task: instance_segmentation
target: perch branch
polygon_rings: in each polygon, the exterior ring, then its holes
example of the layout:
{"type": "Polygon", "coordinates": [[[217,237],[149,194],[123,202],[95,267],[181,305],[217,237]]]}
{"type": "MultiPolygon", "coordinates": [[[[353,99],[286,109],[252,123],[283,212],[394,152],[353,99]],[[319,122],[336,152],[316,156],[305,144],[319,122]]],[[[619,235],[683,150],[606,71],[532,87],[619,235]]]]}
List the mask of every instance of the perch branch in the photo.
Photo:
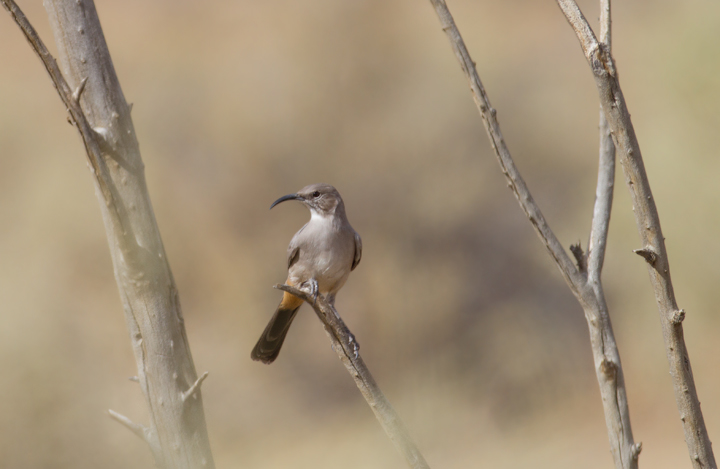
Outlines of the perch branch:
{"type": "MultiPolygon", "coordinates": [[[[596,204],[594,210],[590,240],[589,253],[585,255],[579,245],[572,246],[571,250],[578,263],[576,268],[543,217],[514,163],[502,136],[496,114],[490,103],[473,62],[444,0],[431,0],[442,26],[469,82],[472,94],[481,116],[501,168],[520,205],[561,271],[569,287],[580,303],[587,319],[597,378],[600,389],[613,458],[618,469],[636,469],[640,445],[634,444],[629,418],[629,413],[621,364],[610,321],[600,279],[610,217],[614,171],[614,152],[606,146],[601,147],[596,204]]],[[[610,33],[609,1],[603,5],[608,42],[610,33]]]]}
{"type": "Polygon", "coordinates": [[[670,274],[668,258],[658,214],[645,169],[639,145],[625,100],[619,84],[618,75],[609,47],[598,41],[575,1],[571,0],[556,0],[577,36],[591,68],[598,90],[601,104],[608,122],[631,195],[633,209],[643,246],[637,253],[645,258],[659,310],[668,361],[673,382],[677,406],[679,411],[692,464],[695,469],[717,467],[698,398],[688,354],[684,339],[682,324],[673,322],[679,309],[677,305],[670,274]]]}
{"type": "Polygon", "coordinates": [[[316,298],[304,291],[288,285],[277,285],[273,287],[292,294],[303,300],[313,307],[318,317],[322,322],[335,350],[343,364],[351,375],[360,391],[388,436],[404,457],[408,465],[414,469],[430,469],[416,445],[411,438],[407,429],[400,417],[381,391],[359,353],[359,345],[335,309],[326,300],[321,294],[316,298]]]}

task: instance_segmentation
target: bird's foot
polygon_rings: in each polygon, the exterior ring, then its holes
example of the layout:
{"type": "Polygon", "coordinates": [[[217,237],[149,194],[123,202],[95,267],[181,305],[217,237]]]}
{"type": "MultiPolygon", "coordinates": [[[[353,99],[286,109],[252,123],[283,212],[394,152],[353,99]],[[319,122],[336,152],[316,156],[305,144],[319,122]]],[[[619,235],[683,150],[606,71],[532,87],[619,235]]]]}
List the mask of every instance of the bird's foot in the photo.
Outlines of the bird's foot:
{"type": "Polygon", "coordinates": [[[313,297],[313,306],[316,303],[319,291],[318,281],[314,279],[309,279],[311,280],[306,281],[301,284],[300,289],[304,291],[313,297]]]}
{"type": "Polygon", "coordinates": [[[353,334],[348,331],[348,341],[351,346],[353,351],[354,359],[357,359],[359,355],[359,350],[360,346],[353,334]]]}

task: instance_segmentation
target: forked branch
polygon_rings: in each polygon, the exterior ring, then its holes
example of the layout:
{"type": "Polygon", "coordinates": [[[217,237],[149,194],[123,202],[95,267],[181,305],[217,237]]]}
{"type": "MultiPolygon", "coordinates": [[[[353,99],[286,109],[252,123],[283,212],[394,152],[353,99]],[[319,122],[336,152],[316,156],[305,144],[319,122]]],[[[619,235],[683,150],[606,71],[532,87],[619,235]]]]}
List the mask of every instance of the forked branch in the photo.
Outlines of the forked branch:
{"type": "Polygon", "coordinates": [[[327,333],[338,356],[355,381],[356,385],[374,413],[386,433],[404,457],[408,465],[414,469],[429,469],[428,465],[410,435],[403,421],[381,391],[359,353],[359,346],[353,335],[332,305],[330,305],[322,295],[314,296],[304,291],[288,285],[275,285],[275,288],[285,291],[300,298],[312,306],[324,326],[327,333]]]}
{"type": "MultiPolygon", "coordinates": [[[[640,446],[633,441],[621,363],[610,321],[600,279],[606,244],[612,202],[614,173],[614,150],[603,140],[601,145],[598,181],[588,254],[584,254],[579,245],[571,248],[578,262],[576,267],[548,225],[517,169],[501,134],[496,111],[492,108],[476,69],[458,29],[444,0],[430,0],[468,80],[472,94],[503,172],[520,205],[562,273],[569,287],[583,307],[588,324],[597,380],[599,384],[613,458],[618,469],[636,469],[640,446]]],[[[610,23],[610,6],[608,1],[603,4],[605,28],[609,45],[610,23]]]]}
{"type": "Polygon", "coordinates": [[[129,110],[116,75],[93,0],[45,0],[64,73],[25,16],[13,0],[0,0],[11,15],[44,65],[84,143],[103,217],[118,287],[138,369],[137,378],[150,410],[150,420],[147,427],[134,423],[127,418],[111,411],[110,415],[144,439],[149,444],[158,467],[175,469],[212,468],[214,464],[207,433],[198,379],[190,352],[177,293],[148,194],[142,161],[129,110]]]}
{"type": "Polygon", "coordinates": [[[674,387],[677,406],[680,413],[691,461],[695,469],[717,468],[697,394],[680,318],[685,316],[677,306],[670,274],[669,263],[658,214],[645,169],[639,145],[625,100],[619,84],[617,70],[608,44],[600,43],[574,0],[556,0],[576,34],[593,73],[604,113],[607,119],[631,195],[633,209],[643,248],[634,251],[645,259],[659,309],[667,355],[674,387]]]}

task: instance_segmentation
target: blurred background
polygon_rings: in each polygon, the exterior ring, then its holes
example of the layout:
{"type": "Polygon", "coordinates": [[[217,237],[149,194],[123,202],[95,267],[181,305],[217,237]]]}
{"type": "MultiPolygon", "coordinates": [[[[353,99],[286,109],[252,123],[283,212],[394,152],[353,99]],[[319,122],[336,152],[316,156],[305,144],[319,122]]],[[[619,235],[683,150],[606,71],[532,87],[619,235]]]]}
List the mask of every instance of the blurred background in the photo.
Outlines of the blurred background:
{"type": "MultiPolygon", "coordinates": [[[[338,297],[337,307],[358,339],[366,363],[407,424],[432,468],[496,467],[609,468],[612,464],[583,312],[505,185],[462,73],[429,2],[376,0],[184,1],[97,0],[97,8],[127,101],[134,103],[133,114],[157,218],[181,296],[189,339],[198,373],[211,372],[202,389],[209,433],[218,468],[396,468],[405,466],[333,352],[313,311],[303,306],[278,360],[270,367],[249,360],[249,353],[280,298],[271,285],[284,280],[286,243],[309,216],[304,207],[286,203],[268,212],[271,201],[313,182],[330,182],[343,194],[351,223],[364,239],[364,258],[338,297]]],[[[0,468],[121,468],[154,466],[146,444],[107,416],[108,407],[144,423],[148,412],[138,385],[127,379],[137,373],[84,150],[46,73],[6,11],[0,14],[0,392],[0,468]]],[[[633,1],[614,4],[614,53],[663,224],[679,305],[687,311],[685,334],[711,440],[720,441],[718,278],[719,198],[720,4],[709,0],[633,1]]],[[[586,247],[596,179],[598,100],[593,79],[575,37],[554,1],[454,1],[449,2],[495,108],[514,159],[563,245],[581,241],[586,247]]],[[[634,436],[643,443],[640,467],[667,468],[690,467],[666,361],[659,319],[644,261],[631,252],[640,246],[623,176],[619,174],[603,281],[625,371],[634,436]]],[[[53,51],[47,17],[39,0],[19,2],[53,51]]],[[[597,2],[581,1],[586,16],[597,24],[597,2]]]]}

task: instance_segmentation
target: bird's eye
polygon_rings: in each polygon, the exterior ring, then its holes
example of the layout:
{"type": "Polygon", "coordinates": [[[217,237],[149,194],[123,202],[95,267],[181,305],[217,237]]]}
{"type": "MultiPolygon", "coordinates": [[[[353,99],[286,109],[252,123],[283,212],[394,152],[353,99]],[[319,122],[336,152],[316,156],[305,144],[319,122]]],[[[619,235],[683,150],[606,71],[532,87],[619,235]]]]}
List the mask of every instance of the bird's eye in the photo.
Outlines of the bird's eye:
{"type": "Polygon", "coordinates": [[[320,192],[318,191],[314,191],[312,194],[313,198],[316,198],[320,196],[320,192]]]}

